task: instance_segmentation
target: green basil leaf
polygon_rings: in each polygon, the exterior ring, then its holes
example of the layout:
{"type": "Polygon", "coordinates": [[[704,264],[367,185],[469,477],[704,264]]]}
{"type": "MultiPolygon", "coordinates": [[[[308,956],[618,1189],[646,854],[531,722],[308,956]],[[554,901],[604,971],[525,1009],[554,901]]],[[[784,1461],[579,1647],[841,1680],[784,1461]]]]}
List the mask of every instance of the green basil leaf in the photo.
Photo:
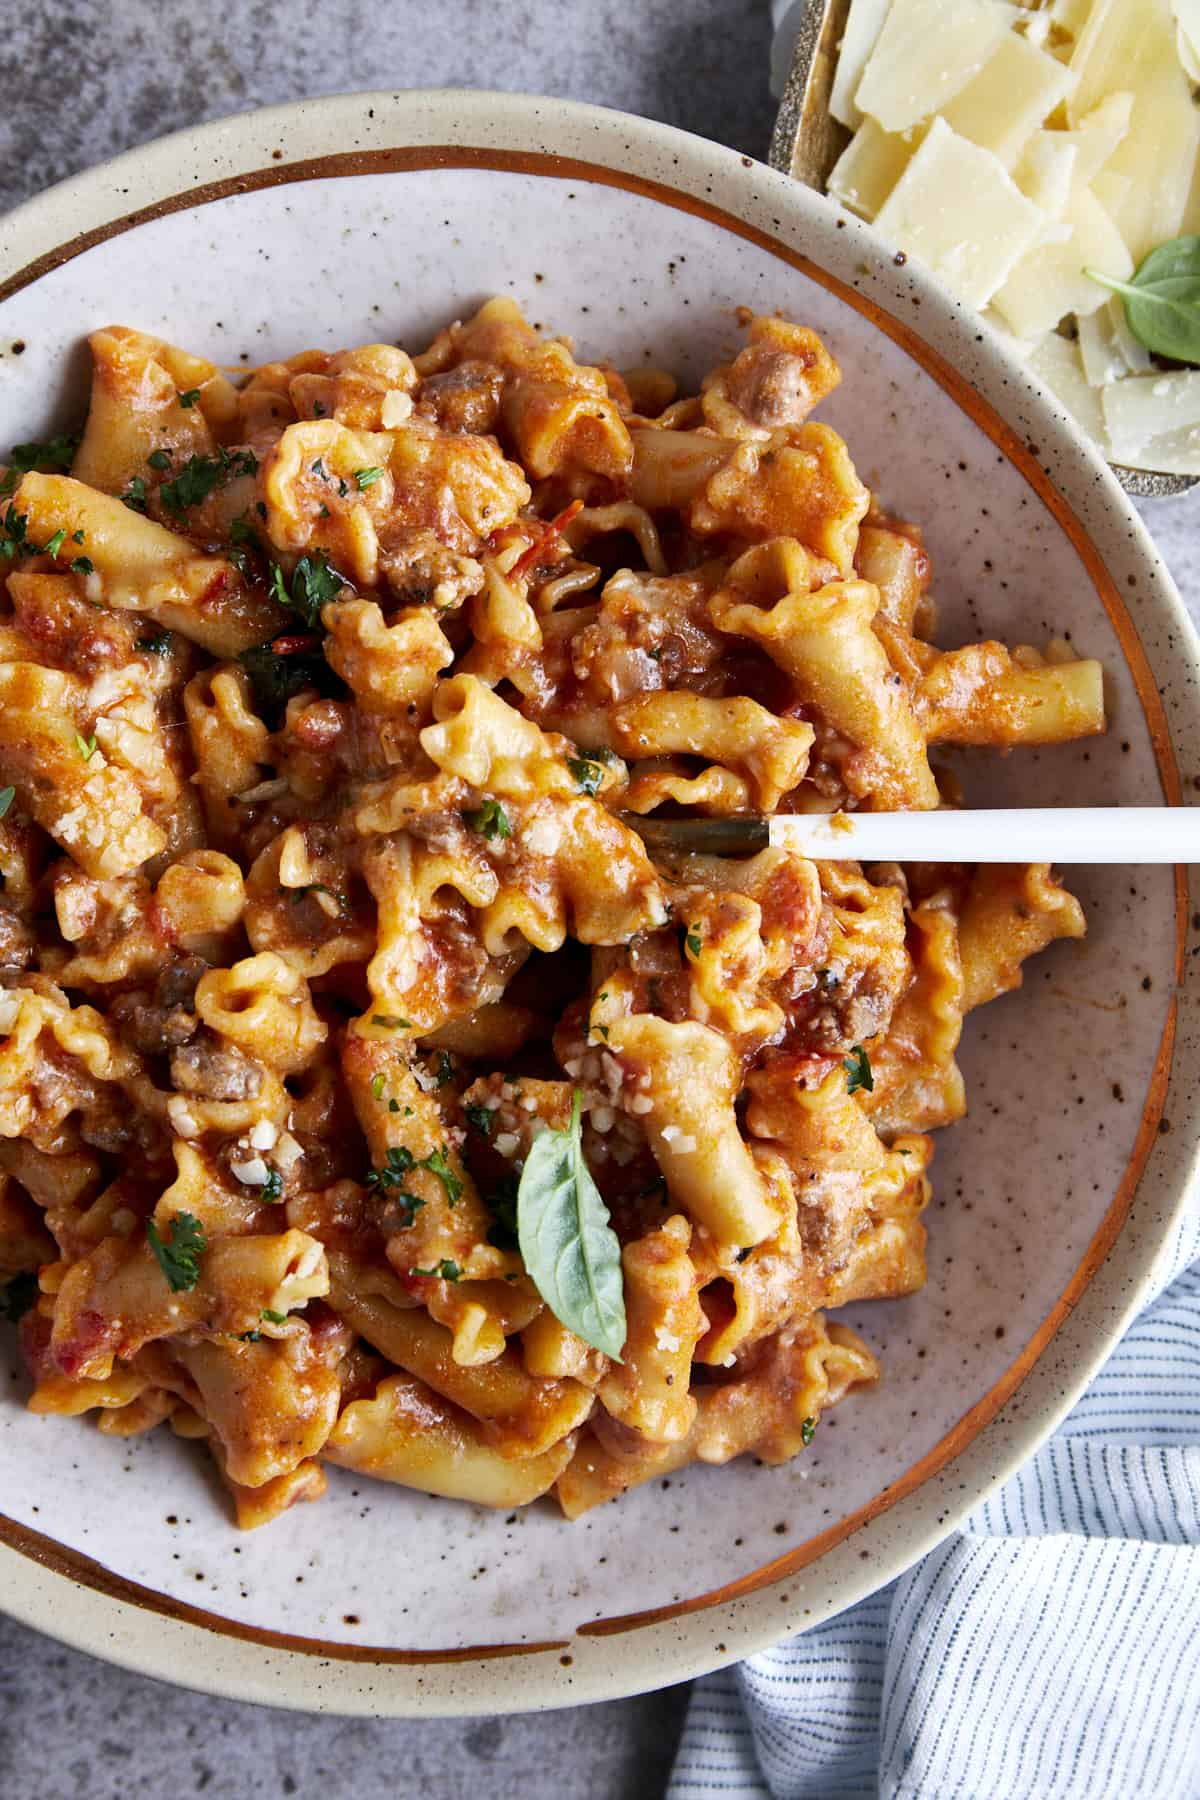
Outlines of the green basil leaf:
{"type": "Polygon", "coordinates": [[[1085,271],[1093,280],[1122,295],[1128,327],[1140,343],[1153,353],[1181,362],[1200,365],[1200,236],[1188,235],[1167,242],[1148,253],[1129,282],[1116,280],[1089,268],[1085,271]]]}
{"type": "Polygon", "coordinates": [[[547,1129],[534,1139],[522,1171],[517,1196],[517,1226],[520,1251],[528,1273],[544,1302],[561,1322],[590,1345],[619,1361],[627,1332],[620,1244],[610,1225],[608,1210],[589,1172],[582,1152],[581,1093],[575,1090],[570,1123],[566,1130],[547,1129]]]}

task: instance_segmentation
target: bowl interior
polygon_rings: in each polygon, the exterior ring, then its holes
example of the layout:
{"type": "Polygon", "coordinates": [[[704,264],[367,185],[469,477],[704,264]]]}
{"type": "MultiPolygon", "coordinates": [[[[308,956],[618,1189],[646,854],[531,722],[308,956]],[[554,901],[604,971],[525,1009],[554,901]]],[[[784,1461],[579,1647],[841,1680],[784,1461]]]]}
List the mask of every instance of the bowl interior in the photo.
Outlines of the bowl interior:
{"type": "MultiPolygon", "coordinates": [[[[1032,966],[1025,987],[968,1021],[962,1055],[971,1113],[938,1143],[927,1290],[907,1301],[855,1308],[851,1319],[884,1358],[884,1382],[828,1417],[809,1453],[790,1466],[690,1470],[567,1525],[549,1503],[508,1518],[331,1473],[331,1495],[257,1535],[238,1535],[199,1454],[164,1433],[122,1443],[79,1423],[34,1418],[20,1409],[24,1385],[9,1338],[0,1354],[0,1458],[5,1513],[146,1587],[235,1621],[327,1643],[439,1649],[560,1639],[585,1622],[672,1605],[732,1582],[850,1517],[929,1453],[1004,1374],[1051,1310],[1112,1203],[1133,1147],[1172,984],[1174,893],[1171,871],[1071,871],[1090,918],[1087,943],[1060,945],[1032,966]]],[[[846,435],[860,472],[892,510],[922,523],[932,556],[944,644],[988,636],[1041,646],[1054,635],[1106,663],[1113,725],[1105,740],[1058,750],[963,758],[961,772],[975,804],[1152,804],[1163,798],[1151,735],[1116,632],[1077,548],[1002,449],[910,353],[839,293],[768,248],[682,206],[576,173],[437,167],[290,181],[167,214],[103,241],[14,294],[0,310],[0,441],[7,443],[77,419],[86,389],[85,333],[115,320],[157,333],[229,365],[255,363],[302,348],[390,340],[418,349],[439,326],[496,292],[515,294],[535,322],[572,334],[587,356],[667,366],[689,384],[739,345],[735,307],[780,311],[816,326],[842,362],[844,383],[820,414],[846,435]]],[[[829,213],[808,251],[818,265],[834,225],[829,213]]]]}

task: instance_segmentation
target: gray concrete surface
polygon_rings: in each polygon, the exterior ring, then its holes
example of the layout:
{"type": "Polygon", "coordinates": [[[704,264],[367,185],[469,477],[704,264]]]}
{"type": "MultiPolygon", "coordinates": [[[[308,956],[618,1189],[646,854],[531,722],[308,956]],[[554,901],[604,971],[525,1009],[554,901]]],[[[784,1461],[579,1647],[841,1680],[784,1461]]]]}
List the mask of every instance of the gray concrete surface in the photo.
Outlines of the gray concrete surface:
{"type": "MultiPolygon", "coordinates": [[[[353,10],[311,0],[58,0],[58,4],[10,11],[0,41],[0,212],[62,177],[126,148],[194,122],[299,96],[377,86],[461,84],[549,92],[640,112],[718,139],[750,154],[765,155],[773,112],[766,85],[769,29],[765,0],[521,0],[442,0],[430,7],[411,0],[353,10]]],[[[0,1618],[0,1798],[6,1800],[176,1800],[195,1793],[212,1800],[291,1796],[299,1800],[473,1799],[481,1789],[495,1800],[645,1800],[662,1793],[686,1699],[686,1689],[553,1714],[456,1721],[373,1723],[291,1715],[194,1695],[115,1670],[0,1618]]],[[[1200,498],[1143,508],[1195,615],[1200,617],[1200,498]]]]}

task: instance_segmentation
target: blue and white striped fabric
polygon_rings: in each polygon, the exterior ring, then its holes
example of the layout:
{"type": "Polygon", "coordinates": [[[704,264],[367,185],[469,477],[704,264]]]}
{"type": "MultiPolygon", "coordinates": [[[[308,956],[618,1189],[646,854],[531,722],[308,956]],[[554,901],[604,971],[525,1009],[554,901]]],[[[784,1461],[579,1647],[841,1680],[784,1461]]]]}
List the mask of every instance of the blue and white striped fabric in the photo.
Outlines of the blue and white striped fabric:
{"type": "Polygon", "coordinates": [[[883,1591],[804,1635],[696,1684],[667,1800],[1051,1800],[1197,1800],[1200,1795],[1200,1203],[1194,1204],[1162,1265],[1162,1288],[1051,1441],[939,1549],[883,1591]]]}

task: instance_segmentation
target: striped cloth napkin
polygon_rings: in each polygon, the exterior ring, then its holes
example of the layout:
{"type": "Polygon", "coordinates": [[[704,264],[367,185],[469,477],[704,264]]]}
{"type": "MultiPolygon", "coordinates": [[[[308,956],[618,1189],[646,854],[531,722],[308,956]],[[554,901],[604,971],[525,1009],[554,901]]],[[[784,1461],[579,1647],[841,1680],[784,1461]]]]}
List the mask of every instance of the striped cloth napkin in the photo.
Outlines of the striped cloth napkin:
{"type": "Polygon", "coordinates": [[[1162,1257],[1160,1290],[1056,1434],[1024,1468],[938,1549],[883,1591],[803,1635],[695,1685],[667,1800],[999,1800],[1195,1800],[1200,1794],[1200,1195],[1193,1194],[1191,1208],[1162,1257]]]}

